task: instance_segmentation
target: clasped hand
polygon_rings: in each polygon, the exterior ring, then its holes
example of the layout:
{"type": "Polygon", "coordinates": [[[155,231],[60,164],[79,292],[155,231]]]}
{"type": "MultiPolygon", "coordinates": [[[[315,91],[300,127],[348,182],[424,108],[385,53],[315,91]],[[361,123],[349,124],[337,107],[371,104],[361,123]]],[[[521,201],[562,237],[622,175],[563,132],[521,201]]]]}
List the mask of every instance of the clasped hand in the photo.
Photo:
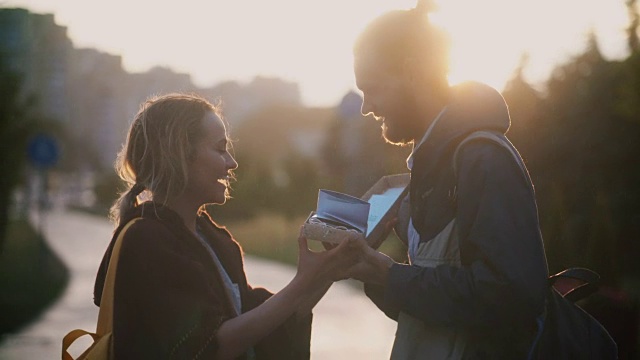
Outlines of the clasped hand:
{"type": "MultiPolygon", "coordinates": [[[[323,242],[326,251],[316,252],[309,250],[307,240],[301,233],[299,237],[299,250],[298,273],[303,276],[305,274],[316,277],[316,281],[325,282],[331,282],[344,279],[352,278],[363,282],[381,285],[385,285],[389,269],[394,262],[391,258],[371,247],[364,238],[346,238],[337,245],[323,242]]],[[[395,223],[395,219],[387,223],[387,230],[382,239],[386,238],[395,223]]]]}

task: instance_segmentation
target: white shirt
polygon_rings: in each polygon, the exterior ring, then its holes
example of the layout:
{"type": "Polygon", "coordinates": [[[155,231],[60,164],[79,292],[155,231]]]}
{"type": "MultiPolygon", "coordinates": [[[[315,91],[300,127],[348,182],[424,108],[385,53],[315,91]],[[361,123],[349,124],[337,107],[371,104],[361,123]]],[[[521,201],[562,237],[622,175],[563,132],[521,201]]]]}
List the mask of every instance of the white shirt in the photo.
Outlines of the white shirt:
{"type": "Polygon", "coordinates": [[[240,292],[238,284],[233,282],[226,271],[212,247],[208,244],[204,238],[204,235],[197,230],[199,240],[207,250],[214,262],[218,270],[222,277],[225,286],[228,290],[231,297],[231,301],[237,314],[240,315],[242,306],[240,292]]]}
{"type": "MultiPolygon", "coordinates": [[[[198,236],[197,237],[207,250],[212,258],[222,277],[225,286],[229,292],[231,297],[231,301],[235,310],[237,315],[241,315],[242,307],[241,296],[239,286],[238,284],[233,282],[227,272],[223,266],[214,250],[208,243],[203,235],[198,228],[197,232],[198,236]]],[[[247,350],[246,354],[248,359],[255,359],[255,352],[253,346],[247,350]]]]}
{"type": "MultiPolygon", "coordinates": [[[[408,248],[409,260],[412,264],[420,241],[420,237],[412,222],[412,219],[410,218],[408,226],[408,248]]],[[[435,125],[445,112],[446,108],[445,106],[441,111],[435,118],[429,127],[420,141],[416,146],[415,142],[411,153],[407,159],[407,166],[410,171],[413,166],[414,155],[419,148],[427,139],[431,133],[435,125]]]]}

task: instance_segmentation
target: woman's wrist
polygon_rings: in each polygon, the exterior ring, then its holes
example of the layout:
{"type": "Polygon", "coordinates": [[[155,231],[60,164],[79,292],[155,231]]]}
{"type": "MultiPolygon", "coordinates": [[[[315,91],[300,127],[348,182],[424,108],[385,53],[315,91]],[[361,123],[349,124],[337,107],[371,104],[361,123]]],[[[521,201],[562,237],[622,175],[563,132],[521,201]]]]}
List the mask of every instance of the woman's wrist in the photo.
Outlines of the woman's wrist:
{"type": "Polygon", "coordinates": [[[313,282],[311,277],[306,274],[298,272],[287,286],[292,288],[292,290],[300,295],[306,293],[312,286],[313,282]]]}

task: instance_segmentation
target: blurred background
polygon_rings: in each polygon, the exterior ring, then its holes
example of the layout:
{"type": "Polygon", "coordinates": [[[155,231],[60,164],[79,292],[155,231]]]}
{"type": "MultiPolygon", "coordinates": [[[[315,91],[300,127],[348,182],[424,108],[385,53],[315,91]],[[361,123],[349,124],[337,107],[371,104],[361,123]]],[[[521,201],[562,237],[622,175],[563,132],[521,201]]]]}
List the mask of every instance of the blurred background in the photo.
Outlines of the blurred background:
{"type": "MultiPolygon", "coordinates": [[[[378,123],[359,114],[361,95],[355,89],[351,65],[351,45],[364,24],[385,10],[413,7],[416,1],[208,1],[186,0],[168,5],[150,1],[0,1],[0,314],[0,335],[14,333],[37,318],[63,291],[69,280],[68,268],[47,245],[37,216],[58,209],[94,214],[106,222],[107,210],[122,188],[112,166],[138,105],[151,95],[177,91],[194,92],[220,104],[230,128],[239,167],[230,202],[210,209],[217,221],[228,226],[249,254],[295,265],[297,228],[315,207],[319,187],[360,196],[383,175],[406,172],[405,160],[411,150],[383,143],[378,123]]],[[[601,290],[580,304],[603,323],[619,343],[621,359],[639,359],[640,235],[640,72],[639,12],[636,0],[538,1],[516,0],[444,0],[437,3],[431,18],[450,32],[452,42],[451,81],[480,80],[503,92],[513,120],[508,135],[522,154],[534,181],[550,272],[578,266],[590,267],[602,276],[601,290]]],[[[391,235],[382,250],[402,261],[406,249],[391,235]]]]}

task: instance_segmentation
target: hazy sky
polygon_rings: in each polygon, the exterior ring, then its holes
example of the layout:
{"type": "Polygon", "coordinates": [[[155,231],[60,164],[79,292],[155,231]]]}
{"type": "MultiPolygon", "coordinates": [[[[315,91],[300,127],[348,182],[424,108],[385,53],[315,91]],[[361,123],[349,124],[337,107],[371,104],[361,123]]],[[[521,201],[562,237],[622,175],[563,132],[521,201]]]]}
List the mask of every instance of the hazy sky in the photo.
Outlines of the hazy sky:
{"type": "MultiPolygon", "coordinates": [[[[364,25],[378,14],[393,8],[408,8],[415,5],[415,0],[192,0],[170,1],[145,0],[0,0],[1,7],[23,7],[37,13],[53,13],[58,24],[68,27],[68,33],[76,47],[91,47],[122,56],[125,69],[132,72],[142,72],[156,65],[166,66],[180,72],[190,73],[198,86],[209,86],[224,80],[250,81],[256,75],[274,76],[299,83],[305,103],[309,105],[335,105],[348,90],[354,88],[351,47],[355,38],[364,25]]],[[[562,62],[584,49],[587,31],[593,30],[597,34],[602,52],[609,58],[621,58],[627,54],[625,29],[629,21],[623,0],[441,0],[433,19],[449,30],[453,42],[451,79],[453,83],[469,79],[481,80],[501,90],[525,50],[530,54],[530,63],[525,73],[530,81],[539,82],[545,79],[555,64],[562,62]]]]}

